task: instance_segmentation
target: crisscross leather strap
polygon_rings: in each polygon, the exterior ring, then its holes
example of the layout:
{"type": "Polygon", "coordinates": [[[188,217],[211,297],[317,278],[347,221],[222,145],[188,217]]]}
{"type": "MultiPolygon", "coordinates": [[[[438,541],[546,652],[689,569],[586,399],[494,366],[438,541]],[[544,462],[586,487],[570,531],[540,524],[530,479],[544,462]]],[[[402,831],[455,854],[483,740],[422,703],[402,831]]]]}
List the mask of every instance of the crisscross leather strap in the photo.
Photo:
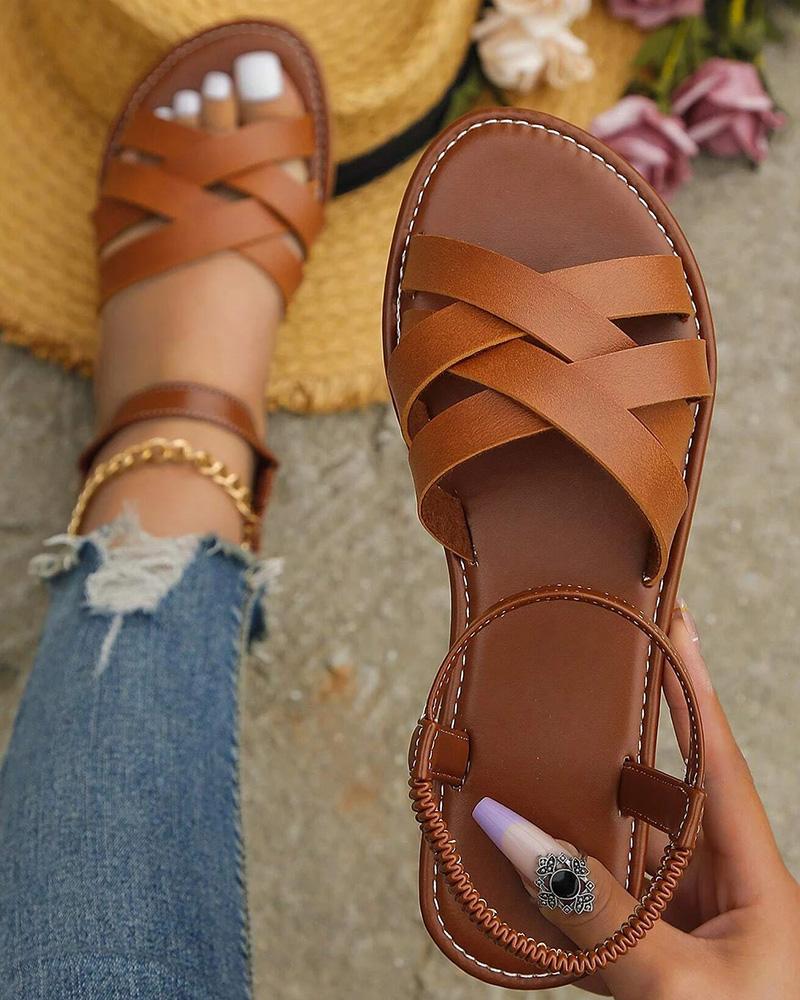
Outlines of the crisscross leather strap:
{"type": "Polygon", "coordinates": [[[255,459],[255,470],[253,494],[253,508],[258,517],[262,516],[268,502],[274,473],[278,466],[277,460],[261,441],[248,408],[236,397],[215,387],[189,382],[167,382],[151,386],[127,398],[118,409],[109,423],[82,453],[79,459],[79,466],[84,476],[88,473],[99,452],[116,433],[133,424],[150,419],[179,418],[208,422],[224,428],[242,439],[252,449],[255,459]]]}
{"type": "Polygon", "coordinates": [[[687,503],[682,461],[693,420],[687,401],[708,396],[710,389],[704,342],[693,338],[639,346],[613,322],[628,317],[662,314],[691,315],[692,306],[680,259],[673,255],[642,256],[590,263],[543,274],[487,249],[445,237],[421,234],[411,237],[403,281],[403,290],[429,293],[456,301],[437,310],[405,309],[405,330],[388,363],[389,382],[409,452],[421,520],[442,544],[468,561],[475,560],[468,525],[460,500],[442,487],[441,480],[461,463],[511,441],[554,430],[566,435],[612,475],[638,506],[650,526],[654,543],[647,577],[654,581],[665,571],[673,536],[687,503]],[[445,371],[482,388],[430,418],[423,401],[425,390],[445,371]]]}
{"type": "Polygon", "coordinates": [[[501,601],[479,618],[453,643],[434,680],[422,719],[413,733],[409,755],[410,795],[417,819],[427,843],[452,894],[468,918],[502,948],[548,972],[577,976],[590,975],[621,957],[641,940],[663,913],[692,854],[701,822],[704,802],[704,743],[698,704],[688,672],[665,633],[655,623],[621,599],[578,587],[551,586],[523,592],[501,601]],[[470,735],[442,727],[439,720],[444,698],[454,668],[478,633],[521,608],[558,601],[577,601],[616,615],[645,634],[660,651],[677,678],[688,709],[689,743],[685,777],[681,780],[627,760],[622,766],[617,799],[620,809],[664,830],[670,838],[658,869],[638,906],[621,928],[593,948],[570,951],[549,946],[508,925],[474,885],[463,865],[458,847],[445,822],[438,788],[443,783],[459,786],[467,774],[470,745],[470,735]]]}
{"type": "Polygon", "coordinates": [[[144,154],[144,162],[134,162],[118,155],[109,161],[101,185],[100,200],[94,216],[100,250],[131,226],[154,216],[169,223],[124,245],[100,259],[101,302],[130,285],[171,268],[222,250],[236,250],[266,272],[278,285],[286,303],[302,279],[302,262],[281,237],[292,233],[306,252],[321,228],[323,217],[323,193],[317,181],[299,182],[279,166],[285,160],[310,157],[314,150],[315,134],[311,116],[265,119],[223,134],[209,134],[173,121],[162,120],[141,107],[127,124],[118,142],[119,150],[144,154]]]}

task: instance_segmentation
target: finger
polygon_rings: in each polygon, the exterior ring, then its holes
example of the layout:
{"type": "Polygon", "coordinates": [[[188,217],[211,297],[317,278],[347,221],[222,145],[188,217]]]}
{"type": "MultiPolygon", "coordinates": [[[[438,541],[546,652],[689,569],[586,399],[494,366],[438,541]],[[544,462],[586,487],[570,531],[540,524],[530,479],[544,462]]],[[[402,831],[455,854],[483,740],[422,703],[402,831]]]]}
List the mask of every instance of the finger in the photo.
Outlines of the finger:
{"type": "Polygon", "coordinates": [[[284,91],[282,67],[279,57],[274,53],[267,51],[253,51],[240,56],[234,61],[234,75],[240,103],[240,110],[243,124],[259,120],[267,116],[266,112],[273,112],[274,104],[284,91]]]}
{"type": "MultiPolygon", "coordinates": [[[[518,871],[525,887],[537,903],[543,915],[581,948],[591,948],[615,932],[631,915],[638,903],[597,859],[587,857],[588,874],[584,877],[581,866],[573,864],[578,855],[572,846],[558,840],[495,800],[484,797],[473,810],[473,818],[518,871]],[[556,862],[555,871],[540,874],[540,859],[549,856],[564,859],[564,864],[556,862]],[[571,910],[567,913],[557,905],[560,899],[571,910]],[[593,897],[593,902],[587,906],[587,894],[593,897]]],[[[683,935],[659,920],[620,965],[611,965],[602,972],[602,978],[614,992],[620,985],[630,994],[637,995],[637,989],[658,979],[660,972],[674,955],[683,935]]]]}
{"type": "MultiPolygon", "coordinates": [[[[693,853],[692,862],[683,874],[671,900],[662,917],[672,926],[682,931],[689,933],[704,921],[703,912],[697,905],[702,899],[700,882],[708,868],[705,862],[705,854],[702,835],[698,840],[693,853]]],[[[646,869],[648,876],[653,877],[662,863],[664,851],[668,842],[668,836],[652,827],[648,833],[646,856],[646,869]]]]}
{"type": "Polygon", "coordinates": [[[648,874],[653,875],[657,870],[661,863],[665,849],[669,840],[669,837],[656,828],[652,827],[648,830],[645,867],[648,874]]]}
{"type": "MultiPolygon", "coordinates": [[[[673,671],[666,666],[664,674],[664,691],[678,745],[685,762],[689,752],[689,736],[690,732],[687,706],[678,680],[673,671]]],[[[684,648],[688,640],[699,649],[699,636],[695,621],[682,598],[674,609],[670,632],[670,638],[674,645],[684,648]]]]}
{"type": "MultiPolygon", "coordinates": [[[[234,75],[239,96],[242,120],[245,124],[267,118],[282,117],[295,117],[302,112],[304,102],[295,85],[284,71],[280,58],[271,51],[254,51],[238,57],[234,63],[234,75]]],[[[282,162],[282,167],[296,180],[304,184],[308,177],[308,166],[303,160],[293,159],[282,162]]]]}
{"type": "MultiPolygon", "coordinates": [[[[731,889],[735,888],[738,902],[742,905],[765,885],[764,864],[781,865],[780,856],[763,806],[754,784],[749,767],[736,742],[724,711],[716,695],[700,647],[696,624],[682,601],[670,632],[670,638],[688,670],[697,698],[705,739],[707,799],[703,824],[704,837],[710,851],[728,862],[721,873],[731,889]]],[[[666,683],[665,693],[678,734],[688,732],[685,707],[678,683],[666,683]]]]}

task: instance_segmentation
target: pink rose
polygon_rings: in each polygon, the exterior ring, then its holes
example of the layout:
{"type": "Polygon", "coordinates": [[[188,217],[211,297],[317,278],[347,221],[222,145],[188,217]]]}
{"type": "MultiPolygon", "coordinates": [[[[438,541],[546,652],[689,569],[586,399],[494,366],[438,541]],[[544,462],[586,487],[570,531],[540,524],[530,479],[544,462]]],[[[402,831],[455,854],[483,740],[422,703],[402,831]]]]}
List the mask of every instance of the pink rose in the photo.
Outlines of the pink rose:
{"type": "Polygon", "coordinates": [[[689,160],[699,152],[696,144],[689,136],[681,119],[663,114],[652,100],[642,96],[632,95],[623,98],[613,107],[597,116],[589,126],[590,130],[628,160],[659,193],[668,198],[691,175],[689,160]]]}
{"type": "Polygon", "coordinates": [[[774,109],[773,102],[764,89],[757,71],[753,64],[722,58],[712,58],[705,62],[695,73],[676,89],[672,99],[672,110],[686,122],[689,134],[700,147],[714,155],[726,157],[744,154],[756,163],[766,157],[768,133],[784,124],[786,118],[774,109]]]}
{"type": "Polygon", "coordinates": [[[633,21],[641,30],[651,30],[673,20],[685,17],[701,15],[703,8],[703,0],[608,0],[608,6],[611,14],[616,18],[633,21]]]}

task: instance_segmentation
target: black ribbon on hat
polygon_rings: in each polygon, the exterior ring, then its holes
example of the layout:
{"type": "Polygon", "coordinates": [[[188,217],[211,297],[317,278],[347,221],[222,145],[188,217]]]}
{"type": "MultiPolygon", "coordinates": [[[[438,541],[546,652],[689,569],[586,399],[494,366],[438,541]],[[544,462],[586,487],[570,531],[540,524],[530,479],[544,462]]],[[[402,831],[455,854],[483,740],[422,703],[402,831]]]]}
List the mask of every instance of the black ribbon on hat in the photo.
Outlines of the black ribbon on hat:
{"type": "Polygon", "coordinates": [[[391,170],[425,146],[440,130],[447,115],[454,94],[465,81],[476,57],[471,48],[452,82],[436,105],[400,133],[390,138],[379,146],[349,160],[342,161],[337,165],[334,195],[346,193],[373,181],[391,170]]]}

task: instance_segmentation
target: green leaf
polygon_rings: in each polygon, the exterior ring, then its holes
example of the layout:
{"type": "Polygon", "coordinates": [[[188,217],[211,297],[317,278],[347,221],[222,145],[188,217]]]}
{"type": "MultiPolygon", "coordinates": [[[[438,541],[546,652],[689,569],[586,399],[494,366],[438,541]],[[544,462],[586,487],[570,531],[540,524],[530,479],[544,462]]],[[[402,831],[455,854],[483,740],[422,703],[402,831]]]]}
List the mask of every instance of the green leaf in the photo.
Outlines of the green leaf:
{"type": "Polygon", "coordinates": [[[643,68],[648,67],[658,70],[662,65],[668,53],[674,37],[676,25],[670,24],[647,35],[634,60],[634,66],[643,68]]]}
{"type": "Polygon", "coordinates": [[[690,17],[682,19],[655,32],[646,38],[635,60],[638,70],[632,84],[632,92],[646,93],[659,103],[666,111],[669,106],[669,97],[679,83],[697,69],[714,52],[711,44],[712,32],[703,17],[690,17]]]}

